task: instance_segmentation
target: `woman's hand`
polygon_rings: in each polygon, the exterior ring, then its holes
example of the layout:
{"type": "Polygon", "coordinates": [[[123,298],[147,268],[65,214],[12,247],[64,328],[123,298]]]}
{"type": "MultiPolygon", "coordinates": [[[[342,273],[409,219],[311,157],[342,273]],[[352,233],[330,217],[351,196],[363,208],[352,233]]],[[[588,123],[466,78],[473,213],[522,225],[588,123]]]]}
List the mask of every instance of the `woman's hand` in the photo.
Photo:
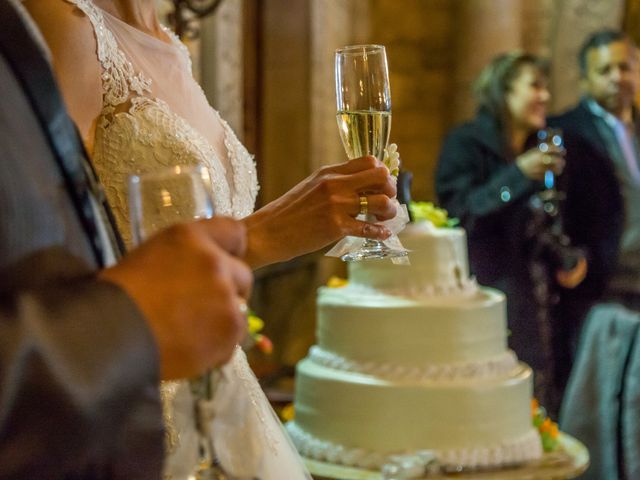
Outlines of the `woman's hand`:
{"type": "Polygon", "coordinates": [[[383,226],[355,219],[360,212],[360,196],[367,196],[368,213],[381,221],[395,217],[396,209],[391,200],[397,194],[394,179],[384,165],[373,157],[369,156],[352,160],[342,164],[321,168],[281,197],[270,203],[245,219],[248,235],[248,244],[245,260],[254,268],[288,259],[317,250],[347,235],[383,240],[390,236],[391,232],[383,226]]]}
{"type": "Polygon", "coordinates": [[[565,167],[564,155],[564,151],[560,151],[555,152],[551,151],[543,153],[536,147],[525,152],[516,158],[516,164],[525,176],[533,180],[544,180],[545,171],[551,170],[556,175],[560,175],[565,167]]]}

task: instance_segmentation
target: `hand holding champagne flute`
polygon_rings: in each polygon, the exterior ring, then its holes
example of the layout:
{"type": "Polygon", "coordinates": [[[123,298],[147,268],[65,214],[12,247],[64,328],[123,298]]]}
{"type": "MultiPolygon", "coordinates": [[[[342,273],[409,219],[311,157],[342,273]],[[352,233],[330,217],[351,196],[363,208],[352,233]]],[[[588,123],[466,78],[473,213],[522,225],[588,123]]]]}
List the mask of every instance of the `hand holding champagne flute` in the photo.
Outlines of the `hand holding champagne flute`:
{"type": "MultiPolygon", "coordinates": [[[[351,159],[371,155],[382,161],[389,137],[391,122],[391,103],[387,61],[385,47],[378,45],[358,45],[344,47],[336,51],[335,66],[337,113],[338,128],[347,156],[351,159]]],[[[356,251],[347,253],[341,257],[344,261],[357,261],[375,258],[390,258],[407,256],[407,251],[391,249],[381,241],[366,239],[363,245],[356,251]]],[[[367,192],[360,192],[360,213],[370,222],[375,222],[376,218],[367,215],[367,192]]]]}
{"type": "MultiPolygon", "coordinates": [[[[130,218],[134,241],[138,244],[154,234],[175,224],[189,222],[200,219],[208,219],[213,217],[214,213],[213,201],[210,194],[210,177],[207,169],[201,166],[176,166],[164,170],[130,177],[129,187],[130,218]]],[[[209,371],[200,377],[190,380],[191,389],[196,399],[195,414],[199,437],[199,464],[194,478],[226,478],[220,466],[216,464],[214,450],[200,411],[199,404],[201,400],[208,400],[212,398],[215,386],[210,377],[216,371],[209,371]]],[[[246,316],[246,303],[239,298],[239,307],[244,308],[243,312],[246,316]]]]}
{"type": "MultiPolygon", "coordinates": [[[[538,149],[547,157],[545,157],[550,165],[553,161],[553,157],[564,157],[565,153],[564,143],[561,129],[555,128],[545,128],[537,131],[538,149]]],[[[555,172],[550,168],[546,170],[544,177],[544,184],[546,189],[550,190],[555,188],[555,172]]]]}

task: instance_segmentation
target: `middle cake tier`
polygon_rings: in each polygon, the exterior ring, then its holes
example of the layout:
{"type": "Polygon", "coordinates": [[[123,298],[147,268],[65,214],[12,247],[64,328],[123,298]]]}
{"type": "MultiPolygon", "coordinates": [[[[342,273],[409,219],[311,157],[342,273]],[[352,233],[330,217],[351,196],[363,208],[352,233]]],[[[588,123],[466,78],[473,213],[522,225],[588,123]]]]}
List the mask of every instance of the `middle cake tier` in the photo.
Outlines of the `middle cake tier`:
{"type": "Polygon", "coordinates": [[[515,361],[507,350],[507,338],[505,297],[500,291],[481,287],[473,295],[440,297],[415,298],[390,295],[377,291],[350,285],[342,288],[320,288],[318,299],[317,346],[314,359],[319,363],[341,369],[340,362],[344,363],[344,369],[357,371],[371,367],[370,362],[374,362],[377,367],[386,365],[400,370],[404,368],[417,371],[424,366],[432,370],[441,364],[449,369],[458,367],[464,369],[482,368],[506,361],[515,361]]]}

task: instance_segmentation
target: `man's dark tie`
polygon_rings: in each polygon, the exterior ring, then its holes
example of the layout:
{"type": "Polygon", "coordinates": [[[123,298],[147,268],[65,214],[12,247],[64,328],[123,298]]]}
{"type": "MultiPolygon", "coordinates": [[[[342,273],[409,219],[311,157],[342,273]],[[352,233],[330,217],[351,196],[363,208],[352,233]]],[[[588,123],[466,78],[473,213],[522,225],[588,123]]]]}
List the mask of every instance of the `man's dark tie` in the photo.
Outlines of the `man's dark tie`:
{"type": "Polygon", "coordinates": [[[7,0],[0,0],[0,51],[14,71],[31,103],[35,113],[45,132],[55,158],[59,166],[76,209],[92,246],[98,265],[103,266],[105,261],[104,247],[96,222],[103,221],[116,254],[124,252],[124,245],[116,229],[112,214],[106,203],[104,194],[93,169],[89,162],[81,140],[76,128],[66,111],[50,67],[32,36],[27,30],[21,17],[7,0]],[[103,219],[96,219],[90,198],[92,195],[97,202],[103,219]]]}

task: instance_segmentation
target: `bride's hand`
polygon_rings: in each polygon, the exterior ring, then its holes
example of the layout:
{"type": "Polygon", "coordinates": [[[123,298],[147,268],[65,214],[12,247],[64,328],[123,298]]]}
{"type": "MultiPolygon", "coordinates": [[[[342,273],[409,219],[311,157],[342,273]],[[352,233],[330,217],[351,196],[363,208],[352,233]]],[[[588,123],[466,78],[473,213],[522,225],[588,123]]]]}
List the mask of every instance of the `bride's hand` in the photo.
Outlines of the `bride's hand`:
{"type": "Polygon", "coordinates": [[[383,240],[392,233],[383,226],[361,221],[354,218],[360,213],[360,196],[366,195],[368,203],[368,213],[380,220],[392,219],[397,211],[391,200],[396,194],[395,183],[387,168],[372,156],[358,158],[342,164],[321,168],[281,197],[268,204],[244,220],[248,233],[248,246],[245,260],[254,268],[288,259],[317,250],[347,235],[383,240]]]}

